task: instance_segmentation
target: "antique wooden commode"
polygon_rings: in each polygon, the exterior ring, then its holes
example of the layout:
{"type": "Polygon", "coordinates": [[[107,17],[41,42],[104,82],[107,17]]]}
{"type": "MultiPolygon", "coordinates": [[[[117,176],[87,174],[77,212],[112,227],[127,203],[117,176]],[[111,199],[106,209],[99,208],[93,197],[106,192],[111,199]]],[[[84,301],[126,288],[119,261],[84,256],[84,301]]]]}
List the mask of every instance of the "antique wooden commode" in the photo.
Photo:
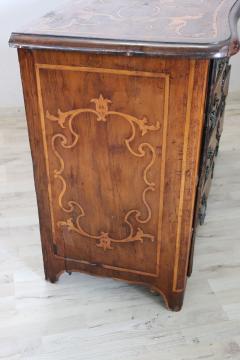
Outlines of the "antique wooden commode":
{"type": "Polygon", "coordinates": [[[75,0],[56,11],[50,12],[39,21],[20,31],[12,34],[10,44],[18,49],[35,178],[46,279],[54,282],[62,271],[78,271],[121,279],[146,285],[160,293],[171,310],[181,310],[187,275],[191,274],[194,240],[197,224],[204,221],[208,196],[221,134],[230,72],[229,57],[239,51],[236,23],[240,10],[240,0],[181,0],[75,0]]]}

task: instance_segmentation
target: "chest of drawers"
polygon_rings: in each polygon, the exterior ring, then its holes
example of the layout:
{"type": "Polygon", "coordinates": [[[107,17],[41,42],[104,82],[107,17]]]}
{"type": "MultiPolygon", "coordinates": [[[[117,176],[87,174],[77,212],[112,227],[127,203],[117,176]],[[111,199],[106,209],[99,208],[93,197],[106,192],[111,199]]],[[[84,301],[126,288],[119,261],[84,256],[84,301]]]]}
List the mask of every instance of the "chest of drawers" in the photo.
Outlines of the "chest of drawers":
{"type": "Polygon", "coordinates": [[[44,265],[46,278],[54,283],[61,273],[76,271],[111,277],[145,285],[161,294],[169,308],[176,311],[181,309],[187,278],[191,273],[196,226],[204,221],[209,191],[223,125],[224,110],[230,74],[229,57],[237,52],[239,47],[236,31],[236,22],[240,7],[240,2],[231,0],[193,2],[153,1],[75,1],[65,7],[50,13],[37,22],[11,36],[10,45],[18,48],[38,203],[44,265]]]}

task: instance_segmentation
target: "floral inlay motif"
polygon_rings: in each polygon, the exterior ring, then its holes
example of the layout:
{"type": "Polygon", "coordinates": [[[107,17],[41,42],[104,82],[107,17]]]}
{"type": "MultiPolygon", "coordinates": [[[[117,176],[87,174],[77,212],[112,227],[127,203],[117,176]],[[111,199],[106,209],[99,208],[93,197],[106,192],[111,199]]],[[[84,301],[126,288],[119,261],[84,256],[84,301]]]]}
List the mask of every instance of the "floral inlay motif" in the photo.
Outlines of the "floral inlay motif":
{"type": "Polygon", "coordinates": [[[109,110],[109,104],[111,104],[111,100],[105,99],[101,93],[98,98],[95,98],[89,101],[95,104],[95,109],[91,108],[79,109],[63,112],[59,108],[56,116],[46,112],[46,118],[51,121],[57,122],[61,128],[68,128],[72,136],[71,142],[64,134],[60,133],[53,135],[51,141],[52,149],[59,162],[59,168],[54,170],[54,178],[61,182],[61,191],[58,200],[59,207],[66,213],[70,215],[68,219],[58,222],[58,226],[63,226],[67,227],[68,231],[72,231],[77,233],[82,236],[90,239],[96,241],[96,246],[104,250],[112,250],[114,244],[120,244],[138,241],[142,242],[146,240],[154,241],[154,235],[144,233],[140,226],[135,232],[133,226],[130,221],[130,216],[134,216],[136,221],[140,224],[145,224],[150,221],[152,214],[151,209],[146,198],[147,192],[155,192],[155,183],[150,181],[148,172],[156,160],[156,155],[155,150],[152,145],[146,142],[141,143],[136,151],[130,146],[135,137],[136,133],[136,126],[138,127],[143,137],[149,131],[156,131],[160,129],[160,124],[158,121],[155,125],[149,124],[148,119],[144,117],[140,119],[131,115],[119,112],[109,110]],[[131,128],[131,136],[125,140],[126,147],[133,156],[143,158],[146,154],[146,150],[150,151],[151,155],[151,160],[145,168],[143,172],[143,180],[146,186],[142,194],[142,201],[147,211],[146,217],[142,218],[141,212],[136,209],[129,210],[124,218],[124,222],[128,225],[129,231],[128,236],[122,239],[117,239],[113,238],[106,232],[100,231],[100,234],[90,234],[84,230],[80,222],[85,215],[84,210],[80,204],[75,201],[69,201],[65,205],[63,201],[65,193],[67,189],[67,184],[63,174],[65,166],[63,159],[56,147],[56,141],[60,141],[60,145],[65,149],[71,149],[78,143],[79,137],[73,127],[73,121],[77,119],[80,115],[86,113],[91,113],[96,116],[96,120],[105,122],[109,119],[117,116],[128,122],[131,128]],[[78,214],[76,219],[70,216],[73,212],[78,214]]]}

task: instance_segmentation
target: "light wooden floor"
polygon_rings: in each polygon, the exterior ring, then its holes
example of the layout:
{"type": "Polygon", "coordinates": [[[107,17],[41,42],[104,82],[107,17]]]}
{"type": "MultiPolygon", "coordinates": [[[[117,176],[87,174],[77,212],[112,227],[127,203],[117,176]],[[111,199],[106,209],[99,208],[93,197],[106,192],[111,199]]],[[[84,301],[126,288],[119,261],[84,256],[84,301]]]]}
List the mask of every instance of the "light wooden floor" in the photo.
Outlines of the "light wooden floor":
{"type": "Polygon", "coordinates": [[[79,274],[63,275],[57,285],[45,282],[43,274],[36,204],[26,126],[23,110],[5,110],[0,112],[0,359],[63,360],[185,360],[208,359],[213,360],[240,359],[240,101],[229,104],[225,124],[225,128],[208,207],[208,214],[205,225],[199,229],[196,245],[194,272],[188,283],[184,306],[180,313],[169,312],[163,307],[161,298],[150,293],[140,286],[133,286],[109,279],[96,278],[79,274]]]}

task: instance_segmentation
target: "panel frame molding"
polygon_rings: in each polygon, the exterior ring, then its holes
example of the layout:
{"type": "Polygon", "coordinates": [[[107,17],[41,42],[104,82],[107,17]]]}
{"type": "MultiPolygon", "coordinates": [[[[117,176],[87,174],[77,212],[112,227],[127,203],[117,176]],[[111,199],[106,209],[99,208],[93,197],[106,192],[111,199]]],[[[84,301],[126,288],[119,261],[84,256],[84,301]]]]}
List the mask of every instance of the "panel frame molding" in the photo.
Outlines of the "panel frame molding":
{"type": "MultiPolygon", "coordinates": [[[[38,104],[40,117],[40,121],[42,132],[42,136],[44,148],[44,155],[46,167],[48,183],[48,196],[50,208],[51,220],[51,225],[53,236],[53,245],[57,245],[54,241],[56,232],[55,229],[56,224],[53,211],[53,200],[51,182],[50,166],[49,163],[47,138],[46,133],[45,118],[46,118],[43,104],[40,69],[68,71],[111,74],[115,75],[136,76],[143,77],[164,79],[164,110],[162,136],[162,150],[160,172],[160,191],[158,225],[157,243],[156,262],[156,269],[154,273],[151,273],[134,269],[113,266],[105,264],[101,264],[101,267],[108,269],[131,273],[135,274],[157,278],[159,277],[160,257],[160,253],[162,233],[164,187],[165,173],[166,153],[169,105],[170,81],[170,74],[163,72],[155,72],[139,71],[107,68],[95,67],[78,66],[64,65],[35,63],[35,71],[37,87],[38,104]]],[[[65,257],[64,255],[54,254],[55,257],[67,261],[71,261],[86,264],[92,264],[86,260],[74,259],[65,257]]]]}

